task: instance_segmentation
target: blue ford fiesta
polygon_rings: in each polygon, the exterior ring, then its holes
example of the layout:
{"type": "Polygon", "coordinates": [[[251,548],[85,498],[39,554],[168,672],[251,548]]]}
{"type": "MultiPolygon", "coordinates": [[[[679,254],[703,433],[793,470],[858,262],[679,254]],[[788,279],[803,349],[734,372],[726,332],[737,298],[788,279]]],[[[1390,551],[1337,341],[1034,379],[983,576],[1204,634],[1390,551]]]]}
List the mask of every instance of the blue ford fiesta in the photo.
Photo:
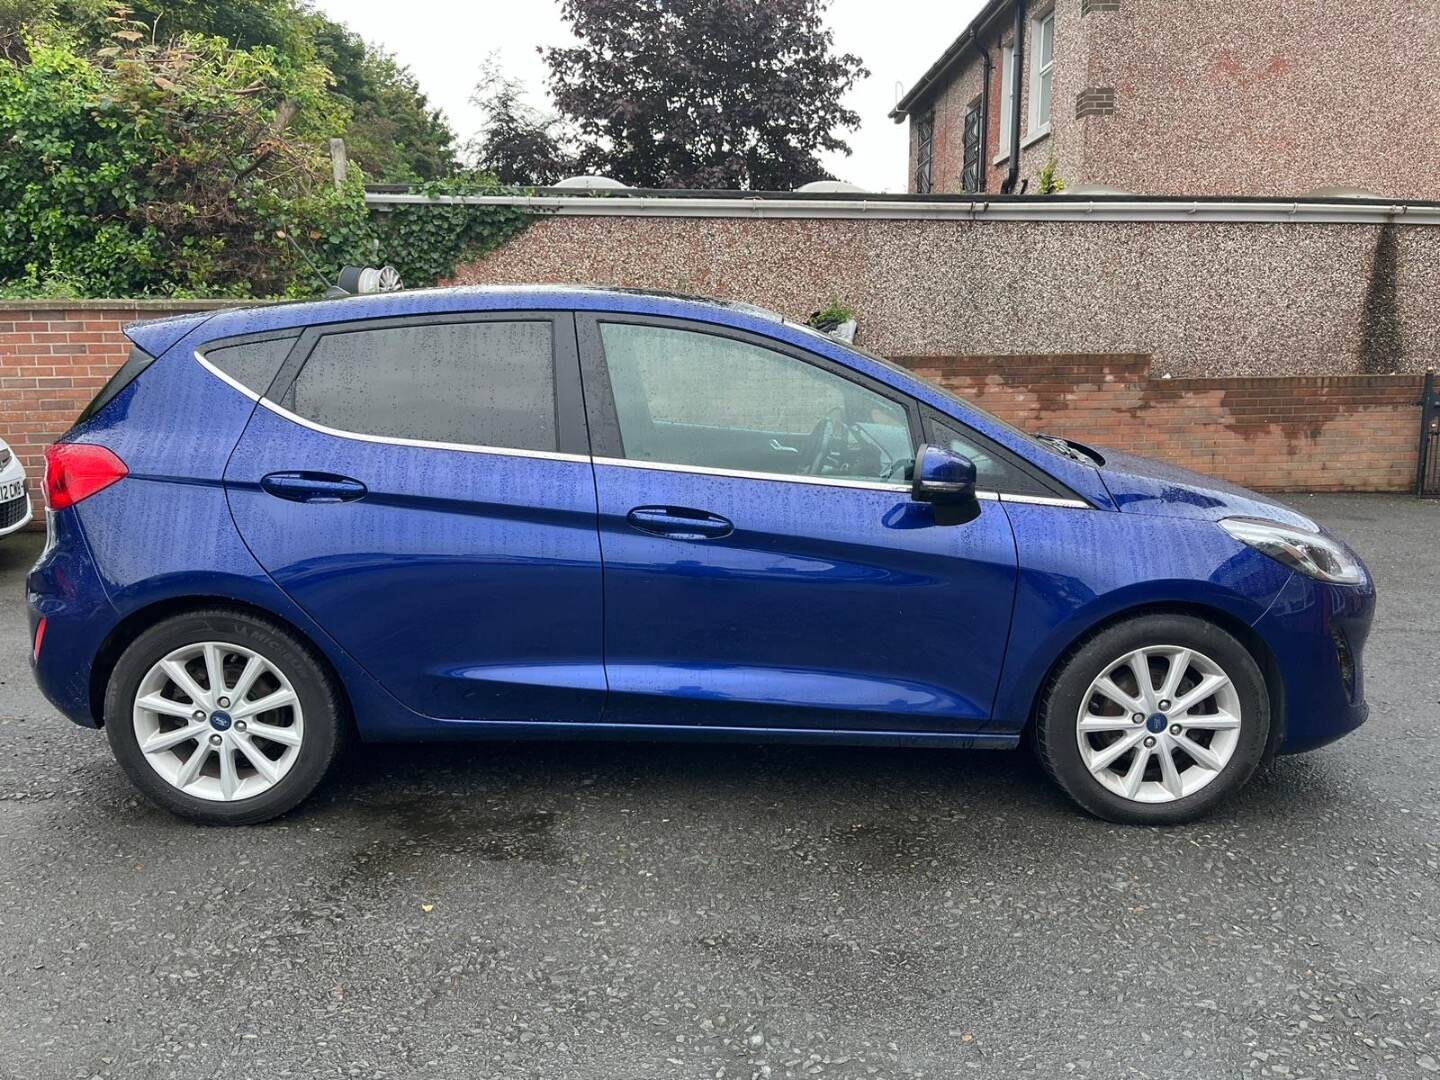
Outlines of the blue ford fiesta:
{"type": "Polygon", "coordinates": [[[132,326],[133,355],[47,455],[48,545],[28,581],[35,676],[49,699],[77,724],[104,728],[119,764],[151,799],[180,815],[213,823],[253,823],[290,810],[316,787],[345,741],[607,737],[767,740],[1004,749],[1029,739],[1052,777],[1085,810],[1116,821],[1161,825],[1195,819],[1240,787],[1268,756],[1317,748],[1366,719],[1360,660],[1375,601],[1371,578],[1353,551],[1303,516],[1262,496],[1140,458],[1022,432],[888,363],[758,309],[671,296],[559,287],[411,292],[190,316],[132,326]]]}

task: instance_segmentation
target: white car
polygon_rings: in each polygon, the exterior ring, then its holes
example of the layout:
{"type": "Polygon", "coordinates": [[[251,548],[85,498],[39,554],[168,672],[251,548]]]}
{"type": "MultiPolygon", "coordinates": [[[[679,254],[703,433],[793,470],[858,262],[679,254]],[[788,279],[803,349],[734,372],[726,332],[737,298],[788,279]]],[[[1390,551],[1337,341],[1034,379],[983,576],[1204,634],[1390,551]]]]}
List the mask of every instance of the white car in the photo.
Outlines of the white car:
{"type": "Polygon", "coordinates": [[[24,528],[33,518],[29,497],[27,476],[22,463],[4,440],[0,440],[0,537],[24,528]]]}

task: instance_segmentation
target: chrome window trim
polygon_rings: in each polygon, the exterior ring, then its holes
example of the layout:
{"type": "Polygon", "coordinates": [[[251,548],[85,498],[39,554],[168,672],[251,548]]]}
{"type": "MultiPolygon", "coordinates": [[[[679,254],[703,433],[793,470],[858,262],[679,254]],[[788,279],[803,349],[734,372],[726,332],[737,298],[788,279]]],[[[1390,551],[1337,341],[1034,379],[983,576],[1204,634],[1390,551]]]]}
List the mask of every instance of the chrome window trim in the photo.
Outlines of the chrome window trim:
{"type": "Polygon", "coordinates": [[[904,483],[899,484],[875,480],[854,480],[836,477],[817,477],[672,463],[596,456],[592,459],[595,465],[687,473],[702,475],[817,485],[856,488],[873,490],[910,492],[911,485],[904,483]]]}
{"type": "Polygon", "coordinates": [[[1066,498],[1012,494],[1005,493],[998,497],[1004,502],[1074,509],[1093,509],[1092,505],[1082,500],[1066,498]]]}
{"type": "MultiPolygon", "coordinates": [[[[332,428],[307,419],[250,390],[211,363],[198,350],[193,354],[202,367],[225,383],[280,417],[322,434],[369,443],[567,462],[683,473],[857,489],[910,493],[912,485],[829,477],[814,477],[647,461],[443,442],[373,435],[332,428]]],[[[980,500],[1076,509],[1093,509],[1091,505],[1082,500],[1012,494],[978,490],[975,496],[980,500]]]]}
{"type": "Polygon", "coordinates": [[[400,437],[373,435],[328,427],[296,414],[265,397],[256,394],[210,362],[197,350],[194,355],[201,366],[225,383],[273,413],[306,428],[331,436],[378,444],[573,462],[589,462],[589,456],[573,454],[487,446],[475,444],[460,444],[400,437]]]}
{"type": "Polygon", "coordinates": [[[206,370],[234,389],[238,391],[255,403],[262,400],[261,396],[227,374],[211,362],[197,349],[193,354],[198,363],[206,370]]]}
{"type": "Polygon", "coordinates": [[[379,436],[328,427],[294,413],[265,397],[258,399],[260,405],[277,415],[316,432],[336,437],[377,444],[526,458],[585,463],[591,461],[590,456],[548,451],[496,447],[473,444],[460,444],[392,436],[379,436]]]}
{"type": "MultiPolygon", "coordinates": [[[[837,477],[814,477],[647,461],[596,456],[593,464],[611,466],[759,480],[883,491],[911,493],[911,484],[846,479],[837,477]]],[[[1075,499],[1020,495],[977,489],[976,498],[983,501],[1006,502],[1076,509],[1092,509],[1091,504],[1075,499]]]]}

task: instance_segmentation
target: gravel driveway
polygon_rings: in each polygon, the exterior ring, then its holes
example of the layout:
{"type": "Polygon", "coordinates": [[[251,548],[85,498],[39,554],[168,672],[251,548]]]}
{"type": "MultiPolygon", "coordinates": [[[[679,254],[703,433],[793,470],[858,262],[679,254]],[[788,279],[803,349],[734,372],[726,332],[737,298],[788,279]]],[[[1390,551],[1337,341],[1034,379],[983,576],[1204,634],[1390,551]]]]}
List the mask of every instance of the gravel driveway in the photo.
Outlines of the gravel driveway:
{"type": "Polygon", "coordinates": [[[1330,749],[1279,762],[1215,818],[1170,831],[1118,827],[1084,817],[1050,787],[1026,754],[787,747],[542,744],[365,748],[298,813],[271,825],[222,831],[184,824],[138,800],[111,761],[103,736],[61,721],[30,682],[21,582],[40,541],[21,535],[0,547],[0,1075],[20,1080],[84,1077],[541,1077],[545,1078],[886,1077],[1440,1077],[1440,506],[1395,497],[1315,497],[1290,500],[1352,540],[1379,579],[1380,608],[1367,656],[1371,723],[1330,749]]]}

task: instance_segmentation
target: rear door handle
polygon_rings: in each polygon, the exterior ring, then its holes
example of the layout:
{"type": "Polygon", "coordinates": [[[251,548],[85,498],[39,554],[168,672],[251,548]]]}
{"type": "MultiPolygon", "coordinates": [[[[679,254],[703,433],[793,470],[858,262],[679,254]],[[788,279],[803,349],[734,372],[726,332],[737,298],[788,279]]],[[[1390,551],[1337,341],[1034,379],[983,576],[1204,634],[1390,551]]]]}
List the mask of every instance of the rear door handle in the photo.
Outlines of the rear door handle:
{"type": "Polygon", "coordinates": [[[260,486],[271,495],[294,502],[321,504],[328,504],[352,501],[364,497],[367,493],[366,485],[357,480],[340,475],[318,472],[279,472],[266,475],[260,480],[260,486]]]}
{"type": "Polygon", "coordinates": [[[733,524],[726,518],[701,510],[670,506],[643,506],[632,509],[627,516],[627,521],[634,528],[644,533],[676,539],[689,540],[717,539],[730,535],[733,531],[733,524]]]}

